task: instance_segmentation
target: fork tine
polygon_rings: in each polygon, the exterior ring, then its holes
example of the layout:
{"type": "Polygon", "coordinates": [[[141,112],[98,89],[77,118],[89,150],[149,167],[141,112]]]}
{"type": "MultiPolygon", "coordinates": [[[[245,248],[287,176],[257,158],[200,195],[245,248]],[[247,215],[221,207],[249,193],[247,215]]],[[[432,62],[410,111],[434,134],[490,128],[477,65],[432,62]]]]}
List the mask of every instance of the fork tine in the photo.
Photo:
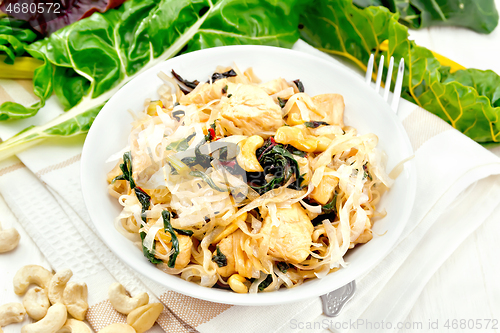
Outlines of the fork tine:
{"type": "Polygon", "coordinates": [[[389,65],[386,79],[384,95],[383,97],[385,101],[388,101],[388,97],[391,85],[392,75],[394,64],[394,57],[391,56],[389,65]]]}
{"type": "Polygon", "coordinates": [[[400,98],[404,73],[404,58],[402,58],[399,64],[398,72],[394,91],[393,98],[391,106],[392,110],[397,113],[400,98]]]}
{"type": "Polygon", "coordinates": [[[374,55],[372,54],[371,53],[367,67],[367,69],[365,77],[365,82],[369,85],[371,82],[372,75],[373,71],[374,55]]]}
{"type": "Polygon", "coordinates": [[[380,88],[383,71],[384,63],[384,55],[381,55],[379,63],[379,66],[377,76],[375,89],[376,93],[378,93],[380,88]]]}

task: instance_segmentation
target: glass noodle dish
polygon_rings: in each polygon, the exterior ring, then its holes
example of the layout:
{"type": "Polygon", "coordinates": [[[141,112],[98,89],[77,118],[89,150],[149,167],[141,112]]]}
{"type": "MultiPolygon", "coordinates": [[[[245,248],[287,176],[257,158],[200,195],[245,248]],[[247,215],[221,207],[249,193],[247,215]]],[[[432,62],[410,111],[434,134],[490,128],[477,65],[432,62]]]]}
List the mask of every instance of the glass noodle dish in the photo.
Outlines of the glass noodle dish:
{"type": "Polygon", "coordinates": [[[140,247],[149,261],[165,272],[207,287],[227,288],[239,293],[254,293],[294,287],[309,279],[318,278],[347,265],[343,258],[349,249],[371,240],[374,220],[385,215],[375,209],[381,197],[394,181],[385,173],[385,155],[376,148],[378,139],[375,134],[358,135],[355,128],[344,125],[344,101],[341,95],[333,93],[308,96],[300,79],[290,82],[280,77],[263,84],[250,68],[242,72],[235,65],[227,68],[219,67],[207,82],[187,81],[172,70],[172,77],[159,72],[164,84],[159,88],[160,100],[146,101],[143,112],[135,114],[128,146],[107,161],[118,161],[116,167],[108,173],[109,192],[124,208],[114,222],[117,229],[140,247]]]}

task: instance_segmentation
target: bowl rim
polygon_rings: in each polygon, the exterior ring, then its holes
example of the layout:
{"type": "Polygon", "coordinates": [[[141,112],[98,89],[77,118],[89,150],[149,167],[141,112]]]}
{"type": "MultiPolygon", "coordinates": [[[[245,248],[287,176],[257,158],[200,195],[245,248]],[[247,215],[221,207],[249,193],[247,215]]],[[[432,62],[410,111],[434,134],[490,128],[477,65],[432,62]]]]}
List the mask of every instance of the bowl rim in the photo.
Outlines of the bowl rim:
{"type": "MultiPolygon", "coordinates": [[[[208,288],[183,280],[176,276],[166,274],[147,262],[150,267],[167,276],[159,280],[157,273],[147,277],[164,286],[191,297],[224,304],[257,306],[282,304],[294,302],[322,295],[336,288],[328,289],[327,285],[323,284],[324,288],[306,288],[306,284],[292,288],[281,288],[280,290],[266,293],[248,294],[239,294],[231,292],[220,292],[220,289],[208,288]],[[179,280],[179,284],[167,285],[171,278],[179,280]]],[[[298,57],[308,61],[313,61],[349,76],[355,75],[351,70],[343,66],[304,52],[271,46],[253,45],[237,45],[235,46],[224,46],[205,49],[181,55],[150,67],[124,85],[107,101],[93,122],[99,124],[104,114],[112,112],[112,106],[116,96],[123,90],[132,85],[141,78],[152,74],[156,75],[161,67],[166,66],[170,60],[182,58],[186,61],[205,56],[216,55],[221,52],[269,52],[288,57],[298,57]]],[[[149,270],[143,271],[135,267],[120,254],[120,250],[112,242],[108,242],[104,229],[97,222],[97,218],[93,216],[92,203],[90,197],[91,189],[85,179],[91,171],[85,168],[87,162],[92,156],[91,145],[87,143],[95,137],[98,126],[91,126],[84,143],[81,158],[80,180],[84,202],[90,218],[104,244],[123,262],[134,271],[146,277],[149,270]]],[[[414,160],[410,160],[405,164],[404,169],[408,174],[408,190],[405,202],[407,206],[401,217],[400,221],[393,230],[394,235],[392,244],[379,254],[378,259],[358,270],[354,280],[370,270],[387,256],[396,244],[411,214],[416,193],[416,172],[414,160]]],[[[403,143],[407,156],[413,156],[413,148],[399,118],[391,111],[388,117],[393,118],[403,143]]],[[[387,106],[386,110],[390,110],[389,106],[372,88],[367,88],[366,91],[373,91],[371,98],[378,98],[387,106]]],[[[364,84],[360,75],[359,82],[364,84]]],[[[344,284],[349,283],[347,279],[344,284]]]]}

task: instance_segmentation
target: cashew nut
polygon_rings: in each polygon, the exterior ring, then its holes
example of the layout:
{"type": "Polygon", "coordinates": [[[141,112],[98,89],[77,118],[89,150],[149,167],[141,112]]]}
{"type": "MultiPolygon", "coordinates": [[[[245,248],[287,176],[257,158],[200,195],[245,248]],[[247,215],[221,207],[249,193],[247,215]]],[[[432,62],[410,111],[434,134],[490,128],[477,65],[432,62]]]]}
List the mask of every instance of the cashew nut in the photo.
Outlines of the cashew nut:
{"type": "Polygon", "coordinates": [[[63,327],[56,332],[57,333],[93,333],[89,326],[82,321],[74,319],[67,319],[63,327]]]}
{"type": "Polygon", "coordinates": [[[149,303],[151,304],[144,305],[134,310],[128,314],[127,319],[127,323],[135,329],[137,333],[142,333],[150,329],[154,324],[157,319],[164,308],[161,303],[149,303]]]}
{"type": "Polygon", "coordinates": [[[45,317],[37,322],[35,323],[23,326],[20,333],[55,333],[63,326],[66,321],[67,317],[67,311],[65,306],[61,303],[57,303],[49,308],[45,317]]]}
{"type": "Polygon", "coordinates": [[[26,312],[22,304],[18,303],[8,303],[0,306],[0,327],[5,326],[12,323],[17,323],[23,321],[26,312]]]}
{"type": "Polygon", "coordinates": [[[299,150],[307,152],[315,152],[317,148],[318,142],[316,138],[304,134],[303,130],[297,127],[284,126],[277,129],[274,139],[277,143],[285,144],[289,144],[299,150]]]}
{"type": "Polygon", "coordinates": [[[148,304],[149,300],[149,295],[145,292],[137,295],[133,297],[129,297],[126,292],[125,288],[120,283],[114,282],[116,283],[111,284],[108,290],[109,299],[114,308],[119,312],[123,314],[127,315],[133,310],[141,306],[148,304]]]}
{"type": "Polygon", "coordinates": [[[248,287],[243,283],[247,281],[243,276],[242,276],[238,274],[232,274],[228,280],[228,283],[231,289],[237,293],[248,293],[248,287]]]}
{"type": "Polygon", "coordinates": [[[19,243],[20,239],[20,236],[17,230],[13,228],[3,230],[0,224],[0,253],[3,253],[8,252],[16,248],[19,243]]]}
{"type": "Polygon", "coordinates": [[[26,294],[23,299],[23,304],[29,317],[35,320],[39,320],[43,318],[47,313],[47,311],[50,306],[50,304],[45,290],[39,287],[35,287],[28,290],[26,294]]]}
{"type": "Polygon", "coordinates": [[[63,293],[67,283],[74,273],[69,269],[62,269],[55,273],[50,282],[48,290],[48,296],[51,304],[59,303],[63,303],[63,293]]]}
{"type": "Polygon", "coordinates": [[[70,315],[79,320],[84,320],[86,313],[88,309],[88,302],[87,304],[88,292],[87,285],[84,283],[80,283],[68,282],[63,294],[63,300],[65,304],[70,315]]]}
{"type": "Polygon", "coordinates": [[[262,167],[257,159],[256,154],[256,150],[263,145],[264,141],[262,137],[258,135],[254,135],[238,143],[240,147],[240,152],[237,156],[237,161],[240,166],[246,171],[251,172],[260,172],[264,171],[262,167]]]}
{"type": "Polygon", "coordinates": [[[23,267],[18,271],[14,277],[13,281],[14,287],[14,292],[18,295],[23,295],[26,291],[29,285],[32,283],[36,284],[43,289],[47,290],[49,284],[52,277],[52,273],[43,267],[38,265],[28,265],[23,267]]]}
{"type": "Polygon", "coordinates": [[[99,331],[98,333],[136,333],[136,330],[131,326],[127,324],[120,323],[116,323],[107,326],[99,331]]]}

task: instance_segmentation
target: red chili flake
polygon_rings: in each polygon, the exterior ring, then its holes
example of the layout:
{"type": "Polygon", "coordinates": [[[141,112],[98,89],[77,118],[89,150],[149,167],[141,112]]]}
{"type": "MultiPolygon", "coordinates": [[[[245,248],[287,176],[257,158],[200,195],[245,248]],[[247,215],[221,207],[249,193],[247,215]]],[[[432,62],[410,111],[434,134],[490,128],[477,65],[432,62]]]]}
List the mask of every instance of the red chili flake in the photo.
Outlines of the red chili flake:
{"type": "Polygon", "coordinates": [[[213,140],[215,137],[215,133],[214,129],[210,128],[209,127],[208,131],[210,135],[210,140],[213,140]]]}
{"type": "Polygon", "coordinates": [[[234,160],[230,161],[221,161],[220,163],[225,166],[232,168],[234,168],[236,164],[236,161],[234,160]]]}

